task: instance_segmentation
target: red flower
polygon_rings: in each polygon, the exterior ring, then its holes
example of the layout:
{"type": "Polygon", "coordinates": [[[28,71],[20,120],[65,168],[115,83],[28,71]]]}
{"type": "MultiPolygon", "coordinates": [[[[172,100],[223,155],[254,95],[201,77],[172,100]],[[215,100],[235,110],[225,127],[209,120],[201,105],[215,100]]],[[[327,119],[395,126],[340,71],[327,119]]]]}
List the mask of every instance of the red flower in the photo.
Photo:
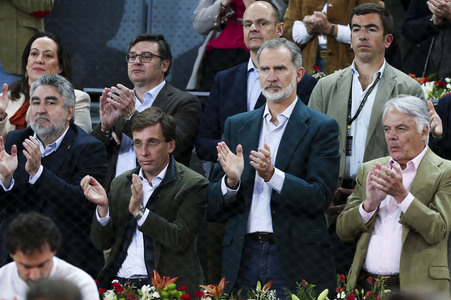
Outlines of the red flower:
{"type": "Polygon", "coordinates": [[[182,285],[181,287],[176,290],[180,291],[187,290],[188,288],[187,287],[182,285]]]}
{"type": "Polygon", "coordinates": [[[348,300],[352,300],[356,299],[356,296],[351,294],[351,296],[350,294],[347,298],[348,300]]]}
{"type": "Polygon", "coordinates": [[[380,280],[376,280],[375,285],[377,287],[379,287],[381,284],[380,280]]]}
{"type": "Polygon", "coordinates": [[[183,294],[181,298],[183,300],[190,300],[191,298],[189,294],[183,294]]]}
{"type": "Polygon", "coordinates": [[[367,291],[365,295],[365,298],[370,298],[372,296],[372,292],[371,291],[367,291]]]}
{"type": "Polygon", "coordinates": [[[321,70],[319,66],[318,65],[314,65],[313,67],[317,72],[321,72],[321,70]]]}
{"type": "Polygon", "coordinates": [[[381,299],[380,295],[377,295],[375,298],[375,300],[380,300],[381,299]]]}
{"type": "Polygon", "coordinates": [[[203,291],[198,290],[200,291],[195,291],[195,296],[196,298],[200,298],[204,296],[204,295],[203,291]]]}
{"type": "Polygon", "coordinates": [[[370,275],[367,279],[368,282],[371,283],[372,283],[373,279],[370,275]]]}
{"type": "Polygon", "coordinates": [[[107,291],[105,288],[101,288],[100,290],[99,288],[99,294],[101,295],[107,291]]]}
{"type": "Polygon", "coordinates": [[[346,277],[344,274],[339,274],[339,280],[343,282],[345,281],[346,277]]]}
{"type": "Polygon", "coordinates": [[[301,282],[301,284],[303,287],[307,287],[308,284],[306,280],[304,278],[301,282]]]}

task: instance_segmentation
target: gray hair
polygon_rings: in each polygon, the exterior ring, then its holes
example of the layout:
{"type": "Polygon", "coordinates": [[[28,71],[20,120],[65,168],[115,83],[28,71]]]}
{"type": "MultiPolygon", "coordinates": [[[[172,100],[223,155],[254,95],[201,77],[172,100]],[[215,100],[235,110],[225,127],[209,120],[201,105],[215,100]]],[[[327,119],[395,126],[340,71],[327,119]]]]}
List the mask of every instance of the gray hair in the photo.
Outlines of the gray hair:
{"type": "Polygon", "coordinates": [[[52,86],[56,88],[58,92],[62,97],[64,101],[64,108],[67,110],[70,106],[75,107],[75,96],[74,89],[71,83],[67,79],[60,75],[56,74],[48,74],[39,77],[30,87],[30,98],[36,89],[40,86],[52,86]]]}
{"type": "MultiPolygon", "coordinates": [[[[383,121],[387,112],[392,109],[395,109],[401,113],[405,114],[414,118],[415,124],[416,122],[418,132],[421,133],[424,127],[427,126],[429,133],[430,131],[430,120],[428,108],[425,101],[415,96],[409,95],[405,95],[401,94],[395,98],[389,100],[384,106],[383,117],[383,121]]],[[[426,143],[427,145],[429,136],[428,135],[426,139],[426,143]]]]}
{"type": "Polygon", "coordinates": [[[300,48],[294,43],[284,38],[274,38],[274,39],[266,41],[263,43],[257,53],[257,60],[259,65],[260,63],[260,56],[262,52],[265,48],[272,49],[277,49],[283,47],[287,48],[290,52],[293,64],[294,64],[296,68],[302,67],[302,56],[300,48]]]}

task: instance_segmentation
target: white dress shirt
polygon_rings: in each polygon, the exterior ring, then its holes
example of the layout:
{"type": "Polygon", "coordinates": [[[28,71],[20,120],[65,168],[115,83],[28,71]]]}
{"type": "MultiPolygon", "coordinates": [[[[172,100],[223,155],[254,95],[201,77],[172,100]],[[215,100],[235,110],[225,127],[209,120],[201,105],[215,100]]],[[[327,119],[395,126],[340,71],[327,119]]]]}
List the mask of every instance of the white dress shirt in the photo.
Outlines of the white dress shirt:
{"type": "Polygon", "coordinates": [[[253,110],[261,93],[261,87],[259,77],[259,72],[258,68],[253,65],[252,59],[249,59],[247,70],[248,74],[247,79],[247,111],[253,110]]]}
{"type": "MultiPolygon", "coordinates": [[[[273,232],[271,212],[270,202],[271,198],[271,193],[273,189],[279,193],[282,189],[285,178],[285,173],[275,167],[275,171],[271,179],[267,183],[258,174],[255,170],[255,176],[251,207],[248,219],[246,233],[260,232],[273,232]]],[[[263,116],[262,128],[260,134],[259,143],[259,147],[263,148],[266,142],[270,148],[271,154],[271,164],[274,166],[280,142],[290,117],[298,100],[298,97],[286,110],[277,116],[279,124],[277,126],[271,122],[271,115],[266,104],[263,116]]],[[[235,190],[228,188],[225,184],[225,175],[221,183],[221,188],[225,202],[235,196],[239,188],[235,190]]]]}
{"type": "MultiPolygon", "coordinates": [[[[124,172],[132,169],[136,167],[136,155],[132,146],[132,139],[122,132],[121,142],[118,154],[118,158],[116,166],[116,172],[115,177],[116,177],[124,172]]],[[[143,103],[137,98],[135,92],[135,107],[136,111],[141,112],[146,109],[151,107],[159,93],[164,86],[166,82],[164,79],[160,84],[155,87],[147,92],[143,96],[143,103]]]]}
{"type": "MultiPolygon", "coordinates": [[[[138,225],[133,235],[132,240],[127,250],[127,255],[118,272],[117,276],[123,278],[130,278],[135,275],[148,275],[145,264],[144,251],[144,242],[143,233],[138,229],[146,220],[149,214],[149,210],[147,208],[142,218],[138,221],[138,225]]],[[[142,206],[146,206],[149,199],[155,190],[160,185],[166,174],[168,165],[155,177],[152,179],[150,184],[145,178],[141,168],[139,172],[139,177],[141,178],[143,186],[142,206]]],[[[110,219],[109,213],[103,218],[100,217],[96,208],[96,217],[102,226],[106,226],[110,219]]]]}
{"type": "MultiPolygon", "coordinates": [[[[406,167],[402,172],[403,185],[409,193],[403,201],[398,204],[394,198],[389,195],[381,202],[369,243],[367,252],[363,267],[366,270],[370,273],[382,275],[390,275],[399,273],[400,261],[402,246],[402,233],[403,225],[399,222],[400,214],[406,212],[415,197],[409,192],[416,175],[419,165],[427,150],[427,145],[420,154],[407,163],[406,167]]],[[[363,203],[359,206],[359,210],[363,223],[368,223],[377,210],[368,213],[363,208],[363,203]]],[[[390,159],[388,166],[393,169],[394,160],[390,159]]]]}
{"type": "MultiPolygon", "coordinates": [[[[345,178],[349,179],[350,178],[354,179],[356,176],[359,168],[363,161],[368,130],[375,98],[380,84],[380,80],[369,95],[358,117],[351,123],[351,134],[353,138],[352,149],[351,156],[346,156],[347,166],[345,169],[345,178]]],[[[354,117],[364,97],[378,76],[382,76],[385,66],[385,60],[381,67],[373,76],[373,80],[364,91],[358,78],[359,74],[355,67],[355,62],[352,63],[351,70],[353,75],[352,84],[352,99],[351,116],[354,117]]]]}

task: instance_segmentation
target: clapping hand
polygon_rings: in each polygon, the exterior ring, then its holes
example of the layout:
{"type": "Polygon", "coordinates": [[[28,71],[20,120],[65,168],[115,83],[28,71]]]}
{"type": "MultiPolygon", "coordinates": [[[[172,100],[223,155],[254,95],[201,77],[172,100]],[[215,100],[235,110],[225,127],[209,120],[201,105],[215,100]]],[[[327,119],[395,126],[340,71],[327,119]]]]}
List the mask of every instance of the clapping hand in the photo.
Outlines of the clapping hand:
{"type": "Polygon", "coordinates": [[[4,145],[4,139],[0,135],[0,179],[5,187],[9,187],[13,174],[17,168],[18,164],[17,149],[16,145],[13,145],[11,149],[11,156],[6,151],[4,145]]]}
{"type": "Polygon", "coordinates": [[[242,146],[238,145],[236,148],[236,154],[233,153],[226,144],[225,142],[219,142],[217,146],[218,156],[219,161],[227,177],[227,181],[226,183],[229,187],[233,188],[237,187],[243,171],[244,167],[244,160],[242,150],[242,146]]]}
{"type": "Polygon", "coordinates": [[[8,105],[8,85],[5,83],[4,82],[2,89],[2,94],[0,97],[0,119],[2,119],[2,121],[5,117],[6,112],[5,112],[8,105]]]}
{"type": "Polygon", "coordinates": [[[108,212],[108,200],[107,195],[105,190],[95,178],[91,176],[87,175],[81,180],[80,185],[83,190],[85,197],[90,201],[98,205],[98,212],[100,217],[102,218],[106,216],[108,212]]]}

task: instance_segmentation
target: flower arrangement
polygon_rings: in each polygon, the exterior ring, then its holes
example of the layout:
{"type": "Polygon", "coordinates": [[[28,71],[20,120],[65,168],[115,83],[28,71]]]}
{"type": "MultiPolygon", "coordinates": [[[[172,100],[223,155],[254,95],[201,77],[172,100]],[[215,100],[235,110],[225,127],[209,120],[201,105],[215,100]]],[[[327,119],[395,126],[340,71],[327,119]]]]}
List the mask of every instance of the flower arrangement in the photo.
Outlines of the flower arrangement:
{"type": "Polygon", "coordinates": [[[451,78],[445,78],[444,80],[440,81],[431,81],[430,78],[426,77],[422,77],[418,78],[413,74],[409,74],[409,76],[416,80],[421,86],[425,95],[426,100],[427,99],[438,99],[443,97],[449,94],[451,94],[451,78]]]}
{"type": "Polygon", "coordinates": [[[337,286],[338,286],[336,290],[337,294],[334,300],[346,299],[347,300],[383,300],[387,292],[384,288],[385,277],[377,277],[379,278],[368,277],[367,280],[371,286],[371,290],[368,291],[353,289],[348,282],[349,277],[342,274],[338,274],[337,277],[337,286]]]}
{"type": "Polygon", "coordinates": [[[172,278],[164,276],[162,277],[154,270],[152,277],[152,282],[153,286],[148,285],[144,285],[140,288],[137,288],[132,285],[125,284],[125,285],[120,284],[117,280],[112,280],[112,289],[108,290],[104,288],[98,290],[102,300],[150,300],[154,299],[169,300],[189,300],[192,298],[186,293],[187,287],[183,286],[177,289],[175,282],[179,277],[172,278]]]}
{"type": "Polygon", "coordinates": [[[316,65],[313,66],[314,72],[313,70],[312,77],[313,77],[318,80],[323,77],[327,76],[327,74],[323,72],[322,72],[320,67],[316,65]]]}
{"type": "MultiPolygon", "coordinates": [[[[311,284],[304,280],[297,284],[296,293],[292,294],[288,289],[284,289],[286,293],[285,297],[278,297],[275,290],[271,290],[273,280],[263,285],[259,282],[254,290],[249,291],[247,297],[242,298],[239,290],[236,296],[223,293],[228,281],[223,277],[218,284],[199,285],[203,289],[195,292],[195,296],[196,300],[227,300],[240,299],[263,300],[275,300],[287,298],[293,300],[329,300],[328,296],[329,290],[326,289],[317,296],[314,289],[315,285],[311,284]]],[[[175,282],[178,278],[172,278],[159,275],[155,270],[152,276],[152,282],[153,286],[147,285],[137,288],[132,285],[122,285],[117,280],[113,280],[112,285],[112,289],[108,290],[103,288],[99,290],[100,295],[102,300],[151,300],[155,299],[164,300],[191,300],[190,295],[186,293],[187,288],[184,285],[177,289],[175,282]]],[[[370,277],[366,280],[370,283],[371,289],[367,291],[353,289],[348,282],[348,277],[340,273],[337,277],[337,286],[335,300],[383,300],[388,290],[384,290],[384,277],[374,278],[370,277]]]]}

